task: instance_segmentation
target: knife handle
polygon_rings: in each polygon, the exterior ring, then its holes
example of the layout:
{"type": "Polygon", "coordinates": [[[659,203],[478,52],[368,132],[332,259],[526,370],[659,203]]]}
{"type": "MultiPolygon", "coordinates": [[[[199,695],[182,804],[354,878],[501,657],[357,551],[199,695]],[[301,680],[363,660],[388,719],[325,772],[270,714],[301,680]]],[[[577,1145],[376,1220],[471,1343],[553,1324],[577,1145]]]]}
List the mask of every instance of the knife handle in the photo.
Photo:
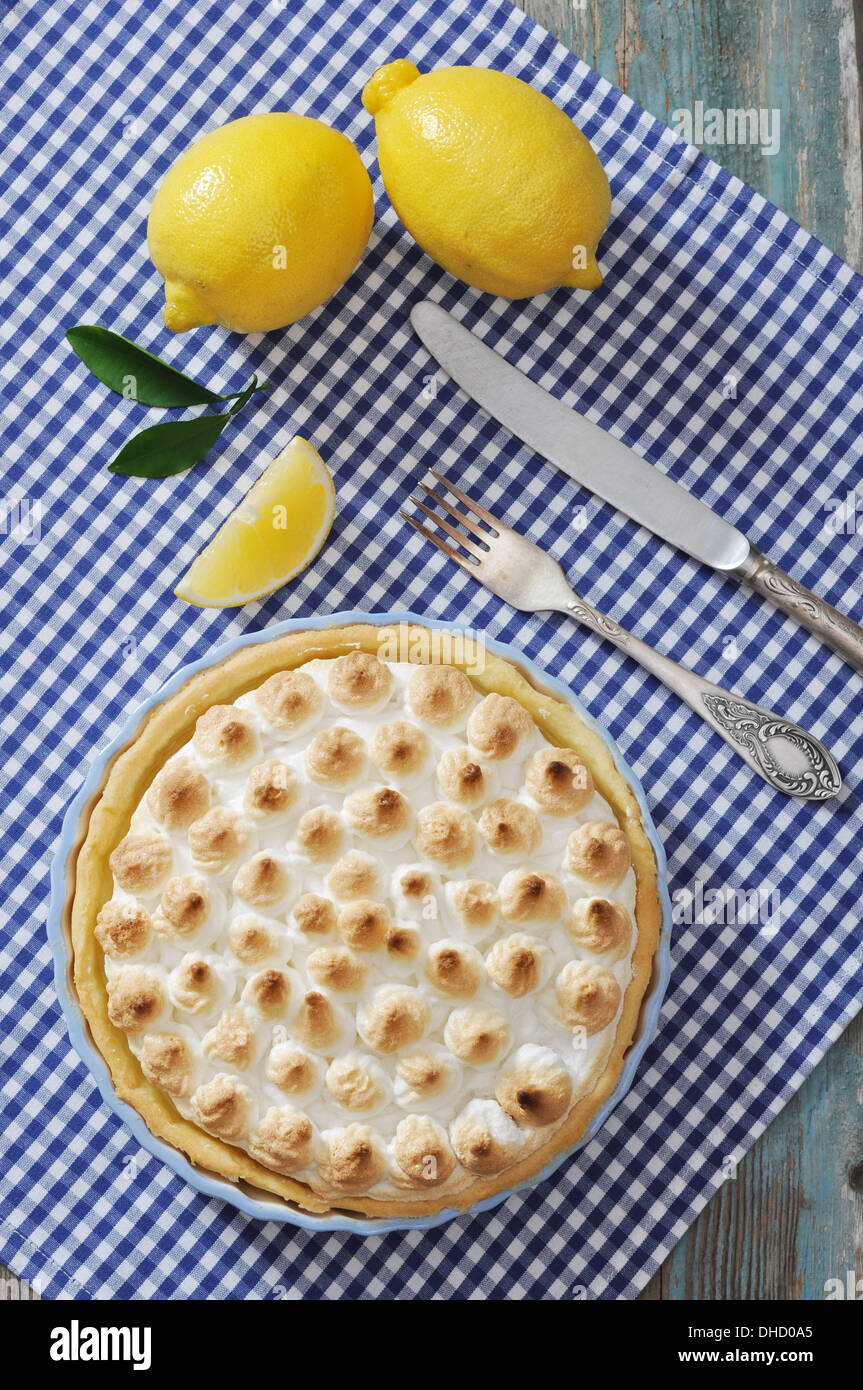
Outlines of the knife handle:
{"type": "Polygon", "coordinates": [[[756,547],[751,546],[747,559],[730,573],[744,580],[760,594],[768,598],[790,616],[794,618],[835,651],[857,670],[863,672],[863,628],[807,589],[783,571],[756,547]]]}

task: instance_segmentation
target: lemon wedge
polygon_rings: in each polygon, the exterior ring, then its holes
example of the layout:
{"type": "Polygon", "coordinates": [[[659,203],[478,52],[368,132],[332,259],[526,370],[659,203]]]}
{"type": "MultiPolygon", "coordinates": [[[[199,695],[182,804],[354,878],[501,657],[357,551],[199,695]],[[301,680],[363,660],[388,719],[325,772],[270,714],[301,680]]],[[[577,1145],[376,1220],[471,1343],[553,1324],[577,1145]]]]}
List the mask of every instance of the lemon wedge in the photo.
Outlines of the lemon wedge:
{"type": "Polygon", "coordinates": [[[189,567],[174,591],[178,597],[195,606],[220,608],[238,606],[273,593],[308,566],[321,549],[331,529],[336,509],[335,489],[329,471],[317,451],[304,438],[294,437],[278,457],[271,461],[254,485],[189,567]]]}

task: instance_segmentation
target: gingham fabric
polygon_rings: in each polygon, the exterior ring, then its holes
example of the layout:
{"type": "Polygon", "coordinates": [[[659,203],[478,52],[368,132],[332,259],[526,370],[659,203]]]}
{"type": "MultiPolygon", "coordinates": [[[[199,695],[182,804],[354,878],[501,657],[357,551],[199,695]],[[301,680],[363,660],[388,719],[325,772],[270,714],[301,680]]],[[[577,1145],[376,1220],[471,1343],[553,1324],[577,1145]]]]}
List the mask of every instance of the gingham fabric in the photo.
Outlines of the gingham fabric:
{"type": "Polygon", "coordinates": [[[50,1296],[73,1298],[632,1298],[857,1010],[863,979],[859,945],[859,676],[769,605],[672,550],[580,490],[483,417],[433,366],[406,321],[411,302],[430,294],[533,377],[628,442],[749,533],[775,560],[842,609],[859,612],[860,541],[851,510],[863,428],[862,281],[783,214],[686,145],[506,3],[256,3],[20,0],[2,19],[3,416],[6,789],[1,833],[8,922],[2,944],[3,1089],[0,1258],[50,1296]],[[71,1049],[55,995],[44,930],[49,862],[63,812],[93,753],[170,673],[223,639],[280,619],[348,608],[417,610],[505,638],[569,684],[611,731],[642,780],[666,848],[679,917],[671,982],[658,1031],[633,1088],[594,1142],[538,1189],[433,1231],[360,1238],[262,1224],[195,1192],[137,1147],[71,1049]],[[462,286],[432,264],[400,226],[383,191],[360,87],[375,65],[408,54],[423,68],[462,62],[502,68],[537,85],[579,122],[606,166],[614,192],[613,220],[602,242],[603,288],[510,304],[462,286]],[[248,112],[289,108],[325,119],[353,138],[375,180],[377,218],[366,258],[325,307],[285,332],[243,339],[212,328],[173,340],[161,326],[161,284],[145,254],[145,220],[154,185],[194,135],[248,112]],[[626,658],[563,619],[519,616],[477,586],[405,526],[396,513],[430,463],[442,468],[565,563],[582,594],[677,659],[828,736],[850,788],[838,805],[798,804],[768,790],[696,716],[626,658]],[[295,431],[311,437],[333,470],[340,504],[334,533],[313,566],[286,590],[237,612],[193,611],[172,596],[173,582],[261,468],[295,431]],[[109,475],[106,464],[132,430],[159,417],[110,394],[85,373],[63,341],[64,328],[97,321],[129,335],[209,383],[235,389],[258,369],[275,384],[229,430],[211,461],[181,477],[154,483],[109,475]],[[758,921],[709,919],[685,906],[696,885],[761,895],[758,921]]]}

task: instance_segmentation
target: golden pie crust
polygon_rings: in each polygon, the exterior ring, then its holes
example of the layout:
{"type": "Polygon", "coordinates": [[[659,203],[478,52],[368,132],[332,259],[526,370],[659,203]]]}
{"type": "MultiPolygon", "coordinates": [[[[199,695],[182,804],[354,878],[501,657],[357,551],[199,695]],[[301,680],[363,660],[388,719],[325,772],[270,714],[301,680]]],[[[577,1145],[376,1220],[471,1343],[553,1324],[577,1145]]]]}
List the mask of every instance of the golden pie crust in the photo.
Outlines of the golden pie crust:
{"type": "MultiPolygon", "coordinates": [[[[636,882],[635,918],[637,931],[630,979],[607,1062],[589,1094],[579,1100],[549,1141],[494,1177],[477,1179],[461,1190],[405,1200],[342,1195],[328,1199],[305,1184],[259,1164],[248,1153],[213,1136],[179,1114],[167,1093],[147,1080],[122,1031],[110,1023],[103,954],[95,934],[96,916],[114,892],[109,856],[128,831],[131,817],[164,762],[191,739],[197,719],[214,704],[229,704],[275,672],[295,668],[315,658],[333,658],[357,650],[381,655],[382,628],[367,623],[329,629],[297,631],[268,642],[253,643],[218,664],[192,676],[178,691],[147,714],[134,741],[114,757],[89,815],[75,865],[69,918],[74,989],[94,1043],[108,1065],[116,1094],[138,1112],[152,1133],[186,1155],[196,1167],[266,1194],[274,1194],[313,1214],[341,1210],[382,1218],[420,1216],[454,1207],[462,1209],[532,1177],[556,1155],[576,1143],[617,1084],[650,984],[662,924],[657,865],[634,792],[617,768],[603,740],[564,703],[533,685],[512,663],[486,650],[481,675],[472,646],[460,638],[451,645],[462,658],[447,662],[466,672],[479,693],[513,696],[529,712],[544,737],[554,746],[573,748],[589,766],[598,792],[607,800],[629,841],[636,882]]],[[[441,633],[411,625],[410,653],[439,649],[441,633]]]]}

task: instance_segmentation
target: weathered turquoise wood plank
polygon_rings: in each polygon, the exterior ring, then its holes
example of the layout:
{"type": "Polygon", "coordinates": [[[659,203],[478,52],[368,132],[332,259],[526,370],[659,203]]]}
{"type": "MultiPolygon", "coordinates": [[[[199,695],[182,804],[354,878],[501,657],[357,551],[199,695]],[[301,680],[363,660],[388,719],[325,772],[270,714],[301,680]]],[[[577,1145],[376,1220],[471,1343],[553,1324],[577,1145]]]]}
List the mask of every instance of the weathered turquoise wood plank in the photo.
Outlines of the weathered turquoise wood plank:
{"type": "MultiPolygon", "coordinates": [[[[523,9],[658,118],[670,123],[674,112],[702,100],[704,108],[780,110],[780,148],[775,155],[762,155],[758,146],[703,146],[707,153],[770,198],[858,269],[863,269],[863,189],[861,185],[860,99],[855,0],[699,0],[516,0],[523,9]]],[[[837,1043],[799,1093],[740,1164],[736,1180],[725,1185],[643,1292],[648,1299],[824,1298],[827,1280],[863,1279],[863,1019],[861,1015],[837,1043]],[[854,1192],[847,1179],[856,1170],[854,1192]]]]}
{"type": "Polygon", "coordinates": [[[679,129],[684,121],[675,112],[690,112],[699,101],[703,111],[760,111],[773,129],[778,122],[778,153],[762,155],[760,143],[714,143],[709,121],[700,147],[773,201],[856,267],[863,269],[863,204],[857,52],[853,0],[773,0],[755,5],[751,0],[518,0],[519,6],[661,120],[679,129]]]}

